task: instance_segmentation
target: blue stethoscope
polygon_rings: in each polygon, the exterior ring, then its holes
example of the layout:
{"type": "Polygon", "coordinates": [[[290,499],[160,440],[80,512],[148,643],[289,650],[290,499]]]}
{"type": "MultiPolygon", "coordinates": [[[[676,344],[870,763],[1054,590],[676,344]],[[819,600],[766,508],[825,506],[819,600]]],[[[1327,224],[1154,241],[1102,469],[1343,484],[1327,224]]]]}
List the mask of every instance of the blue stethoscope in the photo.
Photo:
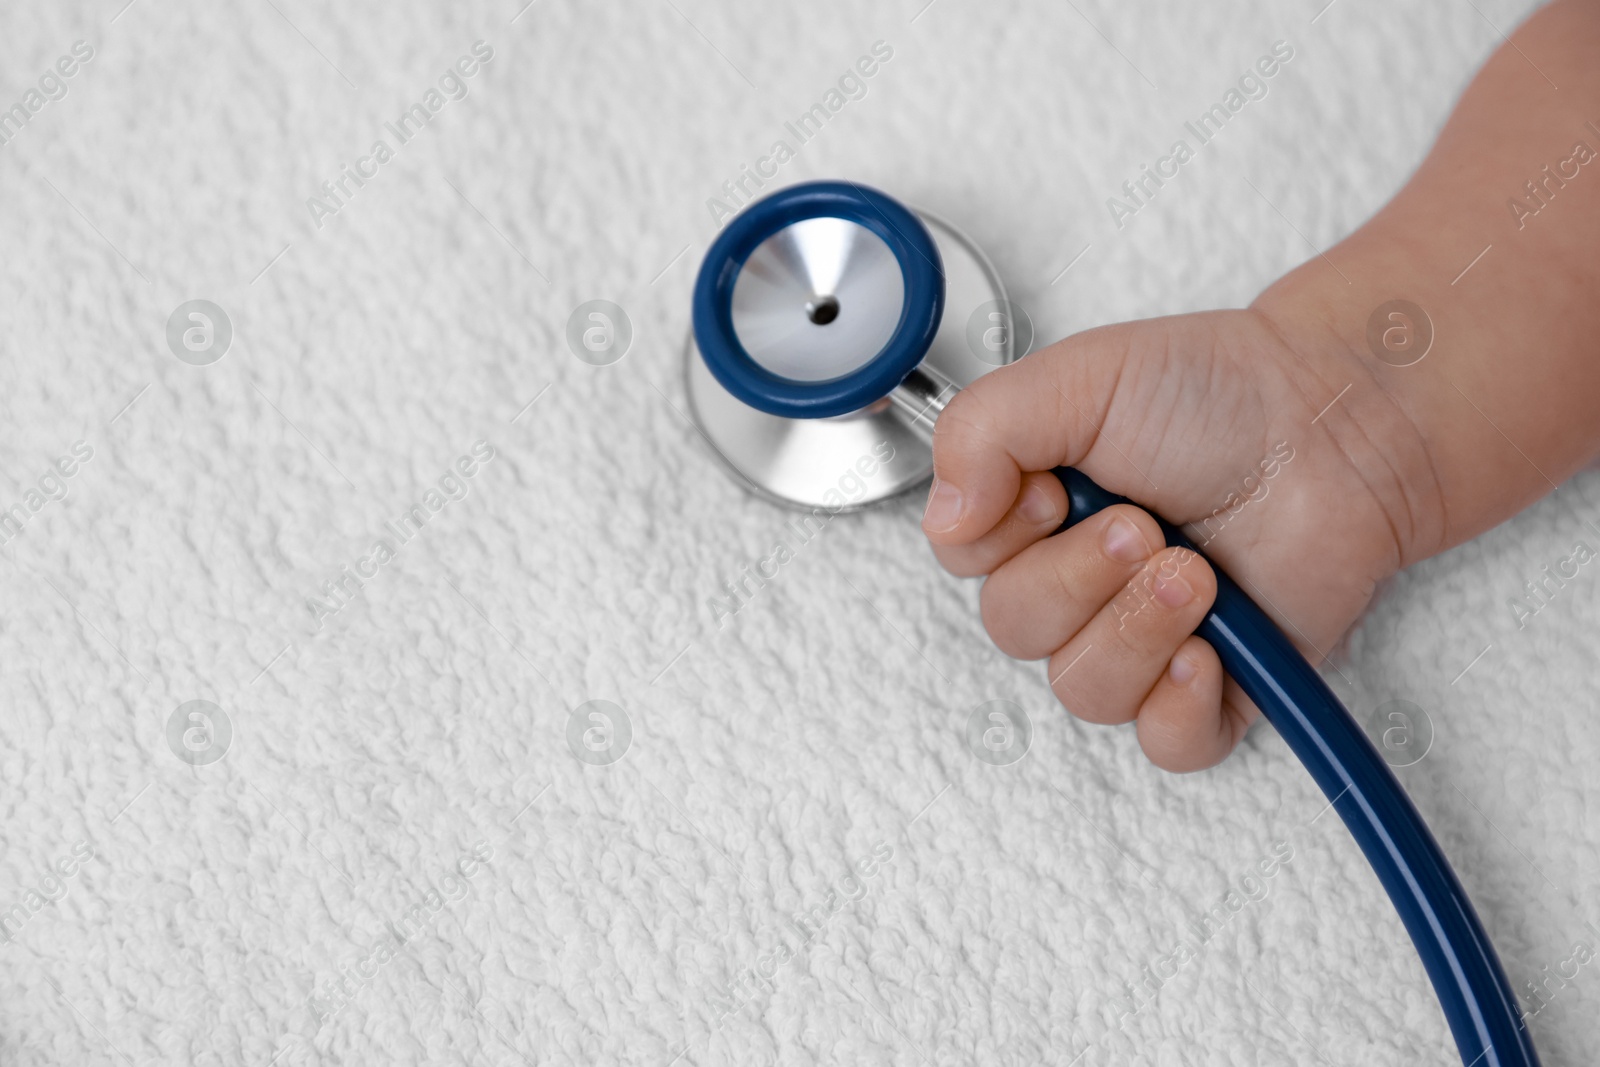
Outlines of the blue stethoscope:
{"type": "MultiPolygon", "coordinates": [[[[685,366],[687,392],[696,420],[728,469],[754,491],[779,503],[836,511],[876,503],[926,483],[932,469],[931,427],[953,393],[985,371],[1017,358],[1017,316],[989,262],[953,227],[859,184],[828,181],[793,185],[752,204],[727,224],[706,253],[693,293],[693,335],[685,366]],[[847,498],[839,494],[840,474],[871,452],[876,457],[871,485],[847,498]]],[[[1426,967],[1466,1067],[1533,1067],[1539,1061],[1508,981],[1474,909],[1437,843],[1382,757],[1339,700],[1273,621],[1219,569],[1216,601],[1196,632],[1215,648],[1224,667],[1299,757],[1342,818],[1389,894],[1426,967]]],[[[1111,505],[1126,502],[1070,467],[1056,469],[1071,504],[1064,529],[1111,505]]],[[[1199,551],[1178,529],[1162,521],[1167,544],[1199,551]]]]}

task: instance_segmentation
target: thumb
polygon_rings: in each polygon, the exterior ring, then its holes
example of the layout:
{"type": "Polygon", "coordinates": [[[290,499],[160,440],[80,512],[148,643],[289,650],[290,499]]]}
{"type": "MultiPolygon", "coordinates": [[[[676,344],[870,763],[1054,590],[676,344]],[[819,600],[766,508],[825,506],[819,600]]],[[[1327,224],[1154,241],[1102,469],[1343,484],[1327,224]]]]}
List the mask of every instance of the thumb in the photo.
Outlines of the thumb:
{"type": "Polygon", "coordinates": [[[1095,442],[1130,350],[1144,323],[1134,322],[1103,327],[1075,335],[980,377],[953,398],[936,423],[933,445],[935,477],[922,523],[925,533],[934,544],[967,544],[991,530],[1016,501],[1023,473],[1079,464],[1095,442]]]}

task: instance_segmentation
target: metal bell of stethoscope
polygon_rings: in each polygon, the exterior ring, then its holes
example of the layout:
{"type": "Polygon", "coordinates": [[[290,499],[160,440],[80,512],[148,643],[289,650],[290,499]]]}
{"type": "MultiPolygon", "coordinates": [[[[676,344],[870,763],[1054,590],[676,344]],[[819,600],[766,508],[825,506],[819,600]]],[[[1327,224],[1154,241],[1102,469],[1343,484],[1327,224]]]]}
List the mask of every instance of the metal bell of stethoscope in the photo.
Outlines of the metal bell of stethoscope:
{"type": "MultiPolygon", "coordinates": [[[[909,209],[882,192],[850,182],[824,181],[790,186],[744,208],[712,242],[697,276],[685,365],[687,395],[698,426],[731,472],[759,495],[787,505],[838,511],[886,500],[929,481],[932,427],[953,393],[983,373],[1018,358],[1012,308],[993,268],[972,243],[946,222],[909,209]],[[865,494],[844,505],[830,493],[842,472],[884,439],[894,445],[893,459],[874,475],[865,494]]],[[[1507,978],[1468,898],[1426,825],[1374,745],[1279,627],[1215,564],[1218,589],[1214,606],[1196,632],[1215,648],[1224,667],[1289,744],[1340,815],[1386,889],[1422,958],[1466,1067],[1536,1067],[1537,1055],[1507,978]]],[[[1065,528],[1112,504],[1126,502],[1071,468],[1058,468],[1070,504],[1065,528]]],[[[1162,521],[1168,543],[1198,551],[1180,530],[1162,521]]]]}
{"type": "Polygon", "coordinates": [[[804,508],[823,507],[840,474],[882,441],[893,447],[892,457],[874,474],[863,495],[842,510],[870,506],[927,483],[932,473],[931,431],[935,420],[954,390],[1017,356],[1009,304],[997,274],[978,248],[946,222],[906,208],[878,191],[849,183],[816,182],[792,187],[751,205],[729,222],[704,260],[694,295],[694,327],[685,359],[687,395],[696,421],[730,471],[756,493],[780,503],[804,508]],[[966,325],[975,313],[982,328],[975,344],[968,341],[966,325]]]}

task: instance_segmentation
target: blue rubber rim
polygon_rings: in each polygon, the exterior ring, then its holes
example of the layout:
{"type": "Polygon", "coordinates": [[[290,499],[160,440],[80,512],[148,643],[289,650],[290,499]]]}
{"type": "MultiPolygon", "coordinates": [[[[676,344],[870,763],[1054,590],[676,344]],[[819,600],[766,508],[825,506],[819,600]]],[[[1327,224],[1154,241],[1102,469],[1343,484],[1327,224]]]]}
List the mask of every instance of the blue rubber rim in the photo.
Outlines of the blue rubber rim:
{"type": "Polygon", "coordinates": [[[730,221],[707,251],[695,284],[692,313],[693,332],[704,361],[716,380],[742,403],[768,413],[791,418],[824,418],[860,410],[888,395],[924,359],[936,335],[944,310],[945,290],[942,261],[934,238],[914,213],[881,191],[850,182],[818,181],[788,187],[756,202],[730,221]],[[785,227],[808,218],[842,218],[866,228],[889,246],[901,269],[905,291],[903,309],[889,342],[864,365],[839,377],[817,381],[799,381],[778,375],[761,366],[742,346],[732,324],[733,289],[745,262],[760,244],[785,227]]]}

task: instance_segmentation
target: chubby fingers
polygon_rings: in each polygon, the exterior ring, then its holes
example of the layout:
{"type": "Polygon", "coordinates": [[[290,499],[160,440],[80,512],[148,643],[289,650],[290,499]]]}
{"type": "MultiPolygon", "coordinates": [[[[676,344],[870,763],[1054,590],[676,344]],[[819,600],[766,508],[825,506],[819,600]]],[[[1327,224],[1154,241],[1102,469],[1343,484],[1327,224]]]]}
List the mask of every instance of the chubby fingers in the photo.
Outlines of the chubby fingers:
{"type": "Polygon", "coordinates": [[[1030,543],[997,568],[983,588],[982,605],[985,624],[998,647],[1017,658],[1050,658],[1047,669],[1053,692],[1072,713],[1090,723],[1117,724],[1136,720],[1140,745],[1152,763],[1171,772],[1186,773],[1214,766],[1235,748],[1259,714],[1237,685],[1226,677],[1214,648],[1193,633],[1216,597],[1216,577],[1205,560],[1188,549],[1164,548],[1160,525],[1140,508],[1119,504],[1055,536],[1030,543]]]}
{"type": "Polygon", "coordinates": [[[1215,578],[1208,564],[1190,549],[1164,548],[1150,557],[1129,582],[1051,656],[1049,667],[1052,691],[1074,715],[1089,722],[1111,724],[1132,722],[1175,655],[1202,620],[1215,596],[1215,578]]]}
{"type": "Polygon", "coordinates": [[[1022,476],[1020,488],[1011,506],[992,528],[972,542],[961,544],[933,544],[934,556],[947,571],[962,578],[990,573],[1025,549],[1054,533],[1066,519],[1068,503],[1065,491],[1059,479],[1052,473],[1036,472],[1022,476]]]}
{"type": "Polygon", "coordinates": [[[1142,748],[1153,764],[1171,772],[1186,773],[1209,768],[1224,759],[1237,745],[1259,713],[1233,681],[1226,679],[1215,650],[1202,638],[1191,636],[1179,646],[1167,669],[1146,698],[1137,718],[1137,733],[1142,748]]]}
{"type": "Polygon", "coordinates": [[[1156,714],[1148,737],[1161,766],[1194,758],[1183,749],[1210,726],[1212,735],[1222,731],[1215,723],[1222,690],[1222,671],[1208,645],[1191,636],[1215,598],[1216,578],[1205,560],[1189,549],[1165,547],[1159,523],[1138,507],[1118,504],[1054,536],[1034,542],[997,567],[982,591],[984,624],[1000,649],[1018,658],[1049,658],[1049,681],[1059,700],[1078,717],[1096,723],[1125,723],[1137,718],[1150,700],[1156,714]]]}
{"type": "Polygon", "coordinates": [[[1160,525],[1139,507],[1121,505],[1108,509],[1055,536],[1030,544],[997,568],[982,592],[983,621],[999,648],[1018,658],[1049,658],[1047,669],[1053,693],[1076,717],[1096,724],[1136,723],[1141,746],[1152,763],[1171,772],[1186,773],[1214,766],[1234,749],[1260,713],[1226,675],[1214,649],[1194,632],[1215,600],[1216,578],[1207,561],[1189,549],[1164,547],[1160,525]]]}
{"type": "Polygon", "coordinates": [[[1134,581],[1164,542],[1160,527],[1149,514],[1132,505],[1114,505],[1060,533],[1026,547],[996,569],[983,588],[980,601],[985,626],[999,650],[1019,659],[1041,659],[1061,648],[1134,581]]]}

